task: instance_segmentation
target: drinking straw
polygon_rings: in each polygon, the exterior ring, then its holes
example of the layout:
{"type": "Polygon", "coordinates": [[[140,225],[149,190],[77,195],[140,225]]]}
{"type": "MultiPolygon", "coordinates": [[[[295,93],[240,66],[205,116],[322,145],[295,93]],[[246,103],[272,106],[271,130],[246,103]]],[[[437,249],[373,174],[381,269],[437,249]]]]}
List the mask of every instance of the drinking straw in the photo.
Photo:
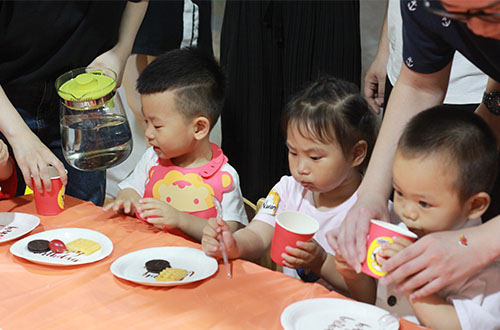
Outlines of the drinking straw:
{"type": "MultiPolygon", "coordinates": [[[[230,278],[232,277],[230,266],[228,260],[227,253],[221,232],[217,235],[221,250],[222,255],[226,270],[227,277],[230,278]]],[[[212,199],[217,211],[217,218],[220,218],[222,221],[222,208],[221,204],[218,200],[214,195],[212,195],[212,199]]]]}

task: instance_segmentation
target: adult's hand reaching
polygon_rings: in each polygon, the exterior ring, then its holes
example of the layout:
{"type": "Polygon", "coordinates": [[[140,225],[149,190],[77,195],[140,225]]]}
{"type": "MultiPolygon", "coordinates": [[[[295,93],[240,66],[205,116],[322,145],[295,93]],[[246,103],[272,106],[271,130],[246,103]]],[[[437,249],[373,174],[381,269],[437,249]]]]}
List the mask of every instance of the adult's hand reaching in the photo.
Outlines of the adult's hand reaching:
{"type": "Polygon", "coordinates": [[[455,282],[471,276],[496,258],[495,253],[488,251],[490,244],[480,244],[486,241],[476,235],[483,226],[456,231],[438,232],[426,235],[385,262],[382,269],[389,273],[381,280],[383,284],[399,283],[397,289],[402,292],[411,291],[410,299],[416,299],[426,297],[455,282]],[[468,240],[467,246],[460,244],[461,234],[468,240]]]}
{"type": "Polygon", "coordinates": [[[32,177],[37,190],[42,193],[44,187],[46,191],[51,191],[52,185],[47,165],[53,166],[57,171],[63,183],[67,185],[67,176],[65,168],[62,162],[53,154],[49,148],[45,146],[35,134],[30,130],[26,126],[26,130],[22,130],[22,133],[9,137],[9,143],[12,147],[15,159],[23,175],[24,181],[31,189],[35,189],[32,183],[32,177]],[[43,187],[41,183],[43,180],[43,187]]]}
{"type": "Polygon", "coordinates": [[[128,54],[124,55],[118,51],[117,47],[115,47],[110,50],[100,55],[89,64],[89,67],[96,68],[107,68],[113,70],[117,75],[117,87],[121,86],[121,83],[125,66],[128,56],[128,54]]]}
{"type": "Polygon", "coordinates": [[[117,74],[117,88],[121,85],[124,70],[126,62],[131,52],[136,36],[138,30],[140,26],[148,6],[148,0],[142,0],[137,2],[128,2],[122,16],[117,44],[111,49],[97,57],[89,66],[92,67],[108,68],[114,70],[117,74]]]}
{"type": "Polygon", "coordinates": [[[364,88],[363,93],[370,107],[378,114],[380,113],[380,107],[384,106],[384,98],[387,66],[389,55],[389,44],[387,28],[387,15],[386,13],[382,27],[376,55],[372,63],[366,73],[364,79],[364,88]]]}
{"type": "Polygon", "coordinates": [[[0,109],[2,116],[0,123],[0,131],[4,134],[13,150],[14,157],[22,173],[25,183],[33,190],[32,178],[38,190],[43,193],[43,187],[41,184],[42,180],[46,191],[51,191],[52,186],[47,165],[52,165],[57,171],[63,183],[67,185],[67,175],[63,164],[40,140],[29,128],[11,103],[0,85],[0,109]]]}
{"type": "Polygon", "coordinates": [[[330,245],[336,252],[343,256],[347,263],[358,273],[361,271],[361,264],[365,258],[366,254],[366,238],[368,233],[370,220],[375,219],[389,221],[389,215],[387,207],[387,202],[384,198],[358,195],[358,199],[351,209],[350,209],[340,227],[327,233],[327,239],[330,245]]]}
{"type": "Polygon", "coordinates": [[[384,98],[386,78],[386,72],[387,58],[383,58],[382,56],[377,56],[370,66],[366,73],[364,80],[364,88],[363,93],[368,103],[374,112],[378,114],[380,113],[380,107],[384,107],[384,98]]]}

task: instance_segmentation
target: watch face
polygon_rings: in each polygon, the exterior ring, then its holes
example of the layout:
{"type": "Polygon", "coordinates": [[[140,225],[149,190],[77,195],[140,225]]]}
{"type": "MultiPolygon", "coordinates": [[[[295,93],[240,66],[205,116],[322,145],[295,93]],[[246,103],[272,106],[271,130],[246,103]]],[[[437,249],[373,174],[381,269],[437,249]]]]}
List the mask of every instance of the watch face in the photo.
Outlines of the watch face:
{"type": "Polygon", "coordinates": [[[495,92],[485,93],[483,97],[483,102],[490,112],[496,115],[500,115],[500,91],[493,91],[495,92]]]}

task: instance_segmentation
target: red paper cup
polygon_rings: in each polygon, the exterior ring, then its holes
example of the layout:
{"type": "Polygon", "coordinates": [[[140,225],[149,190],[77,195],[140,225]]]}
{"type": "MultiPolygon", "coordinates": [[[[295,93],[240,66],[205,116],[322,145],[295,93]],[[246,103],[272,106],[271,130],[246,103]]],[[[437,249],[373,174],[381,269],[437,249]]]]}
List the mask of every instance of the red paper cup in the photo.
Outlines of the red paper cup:
{"type": "Polygon", "coordinates": [[[386,273],[381,271],[381,265],[376,260],[376,255],[383,244],[393,242],[393,237],[402,237],[414,241],[417,239],[417,235],[406,229],[384,221],[376,220],[371,220],[368,237],[366,245],[367,251],[365,261],[362,266],[362,272],[363,272],[375,278],[382,278],[386,273]]]}
{"type": "MultiPolygon", "coordinates": [[[[34,180],[32,179],[34,189],[33,190],[36,208],[38,214],[43,215],[56,215],[62,212],[64,208],[64,204],[65,188],[56,169],[49,165],[49,174],[51,178],[52,188],[50,192],[45,191],[45,189],[43,186],[43,193],[39,193],[38,189],[35,186],[34,180]]],[[[43,181],[41,184],[43,185],[43,181]]]]}
{"type": "Polygon", "coordinates": [[[276,221],[270,255],[273,261],[283,266],[283,260],[281,256],[285,251],[286,246],[296,247],[297,241],[308,241],[316,232],[319,228],[319,223],[313,218],[300,212],[294,211],[286,211],[276,215],[276,221]]]}

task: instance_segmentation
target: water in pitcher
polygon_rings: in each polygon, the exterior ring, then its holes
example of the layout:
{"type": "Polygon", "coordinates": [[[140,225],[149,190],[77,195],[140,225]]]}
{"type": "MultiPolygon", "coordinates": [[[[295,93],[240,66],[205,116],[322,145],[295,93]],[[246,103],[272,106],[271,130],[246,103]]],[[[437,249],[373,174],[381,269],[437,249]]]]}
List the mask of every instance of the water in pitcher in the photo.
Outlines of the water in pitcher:
{"type": "Polygon", "coordinates": [[[76,114],[68,116],[62,116],[61,121],[61,133],[63,149],[63,154],[70,165],[81,170],[103,170],[118,165],[128,157],[132,150],[132,144],[130,128],[126,117],[122,115],[95,113],[85,114],[83,111],[82,114],[76,114]]]}

